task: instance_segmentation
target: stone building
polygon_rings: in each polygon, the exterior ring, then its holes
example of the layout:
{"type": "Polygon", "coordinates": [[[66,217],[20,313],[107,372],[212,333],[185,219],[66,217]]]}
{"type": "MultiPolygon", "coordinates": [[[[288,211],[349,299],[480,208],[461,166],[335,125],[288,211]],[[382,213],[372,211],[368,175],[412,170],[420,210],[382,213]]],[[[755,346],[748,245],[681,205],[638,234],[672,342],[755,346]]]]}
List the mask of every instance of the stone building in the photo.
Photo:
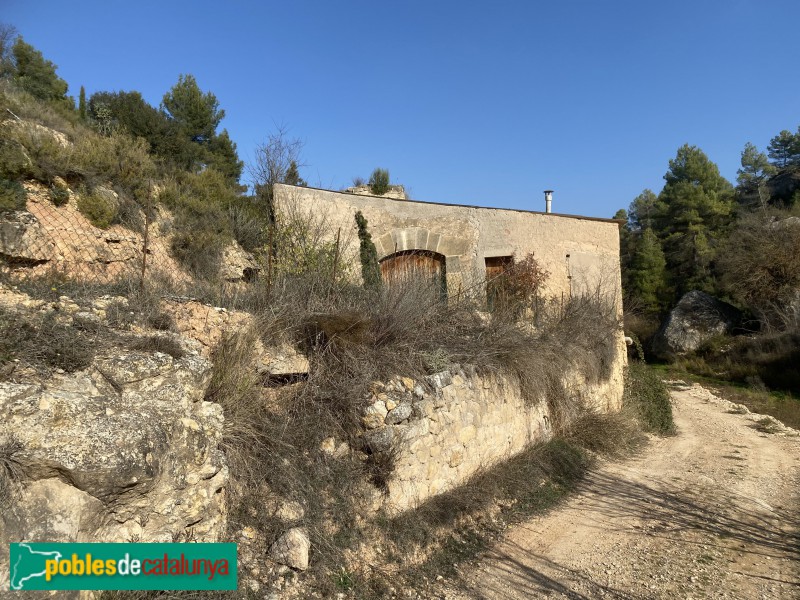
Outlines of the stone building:
{"type": "Polygon", "coordinates": [[[357,260],[358,242],[354,235],[345,235],[354,231],[354,215],[359,210],[366,216],[385,280],[410,269],[425,271],[440,279],[448,296],[481,288],[489,278],[530,254],[550,273],[543,293],[552,296],[566,296],[577,293],[601,291],[621,308],[621,289],[619,251],[619,222],[615,220],[512,209],[492,208],[397,199],[278,184],[275,190],[276,210],[303,210],[326,222],[326,230],[334,237],[339,230],[343,235],[342,254],[357,260]]]}

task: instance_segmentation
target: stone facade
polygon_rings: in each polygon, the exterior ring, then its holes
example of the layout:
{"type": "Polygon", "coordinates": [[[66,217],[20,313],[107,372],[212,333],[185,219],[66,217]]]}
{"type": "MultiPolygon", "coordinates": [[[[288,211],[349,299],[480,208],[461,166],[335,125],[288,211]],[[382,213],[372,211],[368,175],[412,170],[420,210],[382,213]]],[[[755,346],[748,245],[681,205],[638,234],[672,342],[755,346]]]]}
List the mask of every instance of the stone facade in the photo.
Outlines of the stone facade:
{"type": "MultiPolygon", "coordinates": [[[[276,184],[275,194],[278,213],[290,205],[292,211],[303,210],[325,219],[333,238],[338,229],[345,233],[354,230],[354,213],[360,210],[366,218],[381,261],[399,252],[414,250],[426,251],[442,257],[445,263],[448,294],[483,288],[487,259],[509,256],[522,258],[531,253],[550,274],[545,286],[545,293],[554,296],[601,288],[621,306],[618,222],[613,220],[514,210],[443,204],[360,195],[276,184]]],[[[358,240],[353,236],[344,236],[343,256],[350,256],[357,262],[358,240]]]]}
{"type": "MultiPolygon", "coordinates": [[[[487,268],[510,257],[521,259],[531,253],[549,274],[542,295],[556,297],[599,292],[616,304],[620,318],[622,311],[618,221],[546,213],[443,204],[360,195],[277,184],[275,194],[278,219],[282,211],[295,216],[304,210],[334,236],[354,229],[354,214],[360,210],[366,218],[380,261],[408,251],[420,251],[427,257],[438,257],[444,267],[447,296],[452,297],[462,293],[485,297],[487,268]]],[[[527,403],[514,379],[500,374],[486,375],[463,371],[439,373],[420,383],[403,378],[377,386],[364,411],[362,421],[365,446],[372,452],[396,452],[396,466],[385,498],[376,501],[400,512],[465,482],[478,471],[520,452],[531,444],[548,440],[552,434],[552,420],[546,398],[527,403]]],[[[608,379],[598,382],[587,381],[578,368],[562,374],[562,383],[575,408],[586,403],[604,412],[621,408],[626,355],[622,329],[616,333],[616,352],[608,379]]],[[[342,234],[341,254],[355,266],[352,270],[358,278],[358,239],[342,234]]]]}
{"type": "MultiPolygon", "coordinates": [[[[365,439],[374,451],[381,452],[392,448],[397,452],[396,466],[384,501],[391,510],[400,511],[412,508],[429,498],[462,484],[478,471],[520,452],[530,445],[549,440],[552,435],[552,421],[548,405],[544,398],[534,403],[526,402],[513,378],[499,374],[479,375],[472,369],[438,373],[421,382],[400,378],[374,388],[374,395],[362,418],[365,439]]],[[[619,360],[609,379],[595,384],[587,383],[577,370],[563,375],[562,384],[576,406],[583,404],[590,405],[603,412],[620,410],[623,390],[623,361],[619,360]]]]}

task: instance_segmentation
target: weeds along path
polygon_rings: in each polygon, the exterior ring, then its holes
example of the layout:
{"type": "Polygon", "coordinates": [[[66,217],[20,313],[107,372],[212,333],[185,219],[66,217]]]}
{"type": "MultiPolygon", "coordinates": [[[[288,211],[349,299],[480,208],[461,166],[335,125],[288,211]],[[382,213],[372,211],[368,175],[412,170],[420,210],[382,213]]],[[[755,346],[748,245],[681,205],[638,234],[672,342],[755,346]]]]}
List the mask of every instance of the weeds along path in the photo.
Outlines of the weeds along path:
{"type": "Polygon", "coordinates": [[[677,436],[652,439],[648,447],[634,459],[598,465],[568,502],[552,512],[510,530],[491,550],[473,564],[460,566],[461,580],[449,583],[439,597],[495,599],[548,598],[609,598],[642,599],[661,598],[800,599],[800,436],[764,433],[756,429],[756,417],[731,412],[732,405],[697,385],[672,391],[677,436]]]}

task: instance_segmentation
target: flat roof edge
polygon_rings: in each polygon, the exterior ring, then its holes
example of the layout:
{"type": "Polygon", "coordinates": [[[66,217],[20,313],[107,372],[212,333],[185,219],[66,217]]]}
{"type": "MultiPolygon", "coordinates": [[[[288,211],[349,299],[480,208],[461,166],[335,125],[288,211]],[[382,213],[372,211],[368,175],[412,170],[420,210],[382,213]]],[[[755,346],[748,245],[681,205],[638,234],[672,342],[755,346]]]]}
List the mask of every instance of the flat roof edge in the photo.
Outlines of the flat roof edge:
{"type": "Polygon", "coordinates": [[[492,207],[475,205],[450,203],[407,199],[388,198],[388,197],[365,194],[355,194],[347,192],[309,186],[298,186],[282,183],[274,184],[288,188],[305,189],[349,196],[365,198],[372,198],[389,201],[404,203],[411,203],[438,206],[466,208],[485,210],[489,210],[506,211],[550,216],[618,224],[619,227],[627,222],[625,220],[558,213],[550,213],[539,211],[512,208],[492,207]]]}

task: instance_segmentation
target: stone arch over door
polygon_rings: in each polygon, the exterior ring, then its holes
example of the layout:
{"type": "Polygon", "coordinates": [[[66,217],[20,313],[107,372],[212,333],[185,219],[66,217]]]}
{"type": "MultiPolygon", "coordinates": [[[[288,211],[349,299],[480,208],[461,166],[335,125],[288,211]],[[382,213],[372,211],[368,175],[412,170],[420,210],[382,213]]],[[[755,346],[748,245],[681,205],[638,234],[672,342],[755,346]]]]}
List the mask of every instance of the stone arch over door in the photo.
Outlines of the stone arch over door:
{"type": "Polygon", "coordinates": [[[376,249],[380,260],[398,252],[413,250],[427,251],[439,254],[449,258],[464,255],[469,247],[469,243],[466,239],[437,232],[421,227],[408,227],[410,228],[395,229],[379,236],[375,241],[376,249]]]}
{"type": "Polygon", "coordinates": [[[442,297],[450,296],[455,298],[461,294],[463,287],[463,280],[462,270],[467,267],[466,256],[472,245],[469,239],[465,237],[454,236],[422,227],[407,227],[393,229],[375,237],[374,241],[380,262],[393,255],[405,252],[428,252],[438,256],[437,260],[444,260],[444,267],[442,271],[442,297]]]}

